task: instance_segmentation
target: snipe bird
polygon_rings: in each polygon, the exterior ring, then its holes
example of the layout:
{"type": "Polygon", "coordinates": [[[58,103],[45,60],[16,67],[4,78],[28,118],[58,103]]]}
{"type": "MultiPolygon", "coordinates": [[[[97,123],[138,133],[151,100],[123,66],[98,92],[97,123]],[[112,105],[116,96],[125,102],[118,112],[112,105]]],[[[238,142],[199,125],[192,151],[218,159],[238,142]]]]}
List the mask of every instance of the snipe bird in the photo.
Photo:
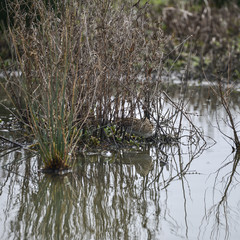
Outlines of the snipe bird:
{"type": "Polygon", "coordinates": [[[146,119],[128,118],[124,118],[118,121],[120,121],[120,124],[128,133],[145,138],[149,138],[149,137],[153,136],[154,132],[154,127],[150,121],[149,119],[145,118],[146,119]]]}

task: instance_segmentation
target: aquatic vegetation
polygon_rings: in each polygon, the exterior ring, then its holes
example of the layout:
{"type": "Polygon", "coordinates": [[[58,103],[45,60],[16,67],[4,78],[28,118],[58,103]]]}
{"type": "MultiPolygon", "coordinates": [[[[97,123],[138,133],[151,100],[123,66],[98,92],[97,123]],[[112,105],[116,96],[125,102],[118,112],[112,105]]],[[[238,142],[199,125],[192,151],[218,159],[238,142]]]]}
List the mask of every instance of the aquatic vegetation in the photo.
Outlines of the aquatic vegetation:
{"type": "Polygon", "coordinates": [[[91,143],[95,145],[107,139],[120,139],[120,135],[112,127],[116,119],[124,119],[139,116],[142,120],[144,111],[153,113],[156,109],[150,110],[160,91],[158,80],[153,83],[150,76],[153,69],[158,72],[163,66],[159,63],[162,57],[162,50],[164,38],[161,28],[153,33],[148,31],[149,24],[145,14],[146,8],[141,9],[133,8],[130,3],[126,2],[113,3],[112,1],[88,3],[83,3],[78,1],[64,2],[57,2],[54,6],[46,5],[43,0],[30,4],[27,12],[18,7],[25,1],[14,0],[9,3],[9,11],[14,11],[12,25],[9,29],[8,39],[14,50],[13,55],[16,61],[14,68],[21,72],[17,76],[6,73],[5,82],[2,84],[14,106],[14,112],[18,119],[31,130],[38,145],[45,168],[67,168],[74,155],[79,144],[83,145],[91,143]]]}
{"type": "Polygon", "coordinates": [[[119,146],[122,141],[132,145],[137,145],[148,137],[156,137],[153,142],[161,141],[163,135],[174,136],[182,130],[180,126],[175,127],[178,118],[185,117],[189,120],[182,105],[168,100],[161,84],[165,38],[158,22],[150,22],[147,12],[147,5],[140,7],[131,5],[130,1],[113,2],[109,0],[102,2],[97,1],[93,3],[75,1],[67,2],[57,2],[54,6],[46,5],[43,0],[30,4],[27,13],[20,6],[24,1],[15,0],[9,3],[9,11],[14,11],[14,18],[7,37],[14,49],[13,54],[16,63],[11,69],[17,69],[18,74],[11,74],[11,71],[5,71],[5,81],[2,85],[6,91],[14,106],[14,113],[33,135],[38,144],[39,151],[46,169],[57,169],[68,168],[74,159],[75,152],[90,146],[98,146],[105,142],[119,146]],[[165,111],[163,106],[167,106],[167,102],[171,103],[165,111]]]}
{"type": "MultiPolygon", "coordinates": [[[[234,116],[234,114],[230,109],[230,103],[231,105],[230,97],[232,93],[234,90],[234,85],[231,86],[230,84],[224,84],[221,79],[219,79],[216,85],[211,85],[211,89],[213,93],[218,99],[220,103],[224,109],[226,113],[226,119],[223,119],[226,124],[231,128],[233,135],[233,137],[229,136],[222,132],[220,128],[219,129],[220,132],[226,137],[231,140],[234,145],[233,150],[234,151],[236,150],[238,155],[239,154],[240,148],[240,139],[238,134],[239,130],[238,124],[238,120],[236,120],[236,116],[234,116]]],[[[239,160],[240,159],[236,160],[239,161],[239,160]]]]}

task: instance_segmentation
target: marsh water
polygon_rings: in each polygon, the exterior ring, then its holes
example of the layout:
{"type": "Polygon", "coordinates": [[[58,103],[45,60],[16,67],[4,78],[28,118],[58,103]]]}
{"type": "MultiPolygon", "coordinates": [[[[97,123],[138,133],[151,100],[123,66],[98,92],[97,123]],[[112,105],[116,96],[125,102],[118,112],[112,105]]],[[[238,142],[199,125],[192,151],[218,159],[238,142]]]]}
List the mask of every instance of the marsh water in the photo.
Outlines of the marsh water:
{"type": "MultiPolygon", "coordinates": [[[[240,219],[240,191],[238,169],[233,169],[233,161],[237,159],[232,150],[231,141],[220,132],[232,137],[232,131],[224,120],[226,115],[222,107],[211,94],[208,86],[192,86],[187,88],[180,85],[173,85],[167,88],[169,96],[176,100],[184,97],[188,111],[192,113],[191,118],[194,124],[202,129],[206,141],[205,145],[200,138],[199,143],[189,139],[173,145],[145,146],[140,149],[134,148],[130,150],[89,152],[79,155],[72,172],[63,176],[39,173],[40,163],[38,156],[33,152],[12,146],[1,141],[0,174],[0,239],[7,239],[138,239],[239,239],[240,235],[239,223],[240,219]]],[[[20,133],[10,126],[6,129],[6,124],[12,116],[1,108],[0,112],[1,124],[0,135],[16,141],[20,133]]],[[[237,91],[232,97],[231,109],[236,121],[239,117],[240,95],[237,91]]]]}

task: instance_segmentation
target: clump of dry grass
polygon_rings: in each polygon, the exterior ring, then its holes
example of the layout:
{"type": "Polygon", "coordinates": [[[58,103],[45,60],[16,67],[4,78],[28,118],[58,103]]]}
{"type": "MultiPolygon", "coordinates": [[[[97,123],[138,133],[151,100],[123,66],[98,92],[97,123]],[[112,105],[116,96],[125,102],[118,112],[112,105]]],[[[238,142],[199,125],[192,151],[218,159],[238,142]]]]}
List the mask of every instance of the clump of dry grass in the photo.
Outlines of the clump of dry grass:
{"type": "Polygon", "coordinates": [[[145,6],[141,8],[133,6],[127,1],[116,2],[108,0],[104,1],[83,2],[74,0],[64,2],[56,1],[54,5],[47,5],[42,1],[36,1],[27,4],[25,0],[15,0],[9,3],[9,11],[14,13],[14,24],[9,30],[9,36],[16,60],[15,69],[21,72],[20,76],[8,75],[4,86],[14,105],[18,116],[24,124],[29,126],[38,142],[41,155],[47,169],[60,169],[67,168],[79,142],[86,140],[85,136],[92,122],[97,123],[94,133],[100,139],[104,138],[103,128],[117,119],[132,118],[136,117],[141,118],[150,117],[156,109],[160,89],[159,84],[160,75],[157,76],[157,80],[153,83],[151,76],[152,71],[161,73],[162,50],[164,41],[163,34],[160,28],[156,31],[150,31],[153,26],[148,20],[145,6]]]}

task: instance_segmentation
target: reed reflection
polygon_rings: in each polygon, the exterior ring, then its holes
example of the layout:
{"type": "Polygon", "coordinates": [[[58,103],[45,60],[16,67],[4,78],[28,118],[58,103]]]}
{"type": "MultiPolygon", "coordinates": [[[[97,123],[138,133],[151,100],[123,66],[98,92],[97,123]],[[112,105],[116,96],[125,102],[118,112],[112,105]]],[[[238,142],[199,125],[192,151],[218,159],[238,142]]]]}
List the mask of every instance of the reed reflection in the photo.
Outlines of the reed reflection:
{"type": "MultiPolygon", "coordinates": [[[[184,164],[180,147],[177,145],[173,147],[167,146],[149,147],[142,151],[125,151],[113,154],[111,159],[98,155],[83,156],[78,158],[73,173],[63,176],[32,173],[33,161],[20,162],[25,176],[15,174],[15,180],[8,184],[19,188],[21,192],[8,190],[8,199],[12,199],[5,214],[7,224],[10,208],[17,212],[15,218],[11,220],[11,230],[3,235],[3,239],[19,236],[19,238],[33,238],[37,237],[43,239],[124,239],[135,238],[139,239],[156,238],[161,231],[165,221],[176,227],[180,225],[168,208],[167,200],[168,196],[167,189],[173,180],[181,181],[183,196],[186,194],[184,185],[186,181],[185,175],[188,173],[190,162],[184,164]]],[[[187,207],[185,215],[187,219],[187,207]]]]}
{"type": "Polygon", "coordinates": [[[231,228],[238,227],[239,219],[238,221],[239,212],[236,212],[234,205],[239,203],[233,200],[239,200],[237,199],[233,199],[229,196],[234,193],[234,189],[238,186],[240,181],[239,176],[238,165],[239,167],[240,156],[238,152],[234,153],[236,154],[232,154],[226,158],[223,165],[219,168],[213,176],[215,178],[214,183],[214,187],[206,191],[205,195],[205,204],[206,212],[202,220],[199,233],[199,238],[205,236],[207,231],[210,231],[211,238],[214,239],[220,238],[222,235],[226,239],[234,239],[237,237],[232,234],[231,228]],[[209,202],[208,198],[211,198],[213,204],[209,206],[206,203],[209,202]]]}

